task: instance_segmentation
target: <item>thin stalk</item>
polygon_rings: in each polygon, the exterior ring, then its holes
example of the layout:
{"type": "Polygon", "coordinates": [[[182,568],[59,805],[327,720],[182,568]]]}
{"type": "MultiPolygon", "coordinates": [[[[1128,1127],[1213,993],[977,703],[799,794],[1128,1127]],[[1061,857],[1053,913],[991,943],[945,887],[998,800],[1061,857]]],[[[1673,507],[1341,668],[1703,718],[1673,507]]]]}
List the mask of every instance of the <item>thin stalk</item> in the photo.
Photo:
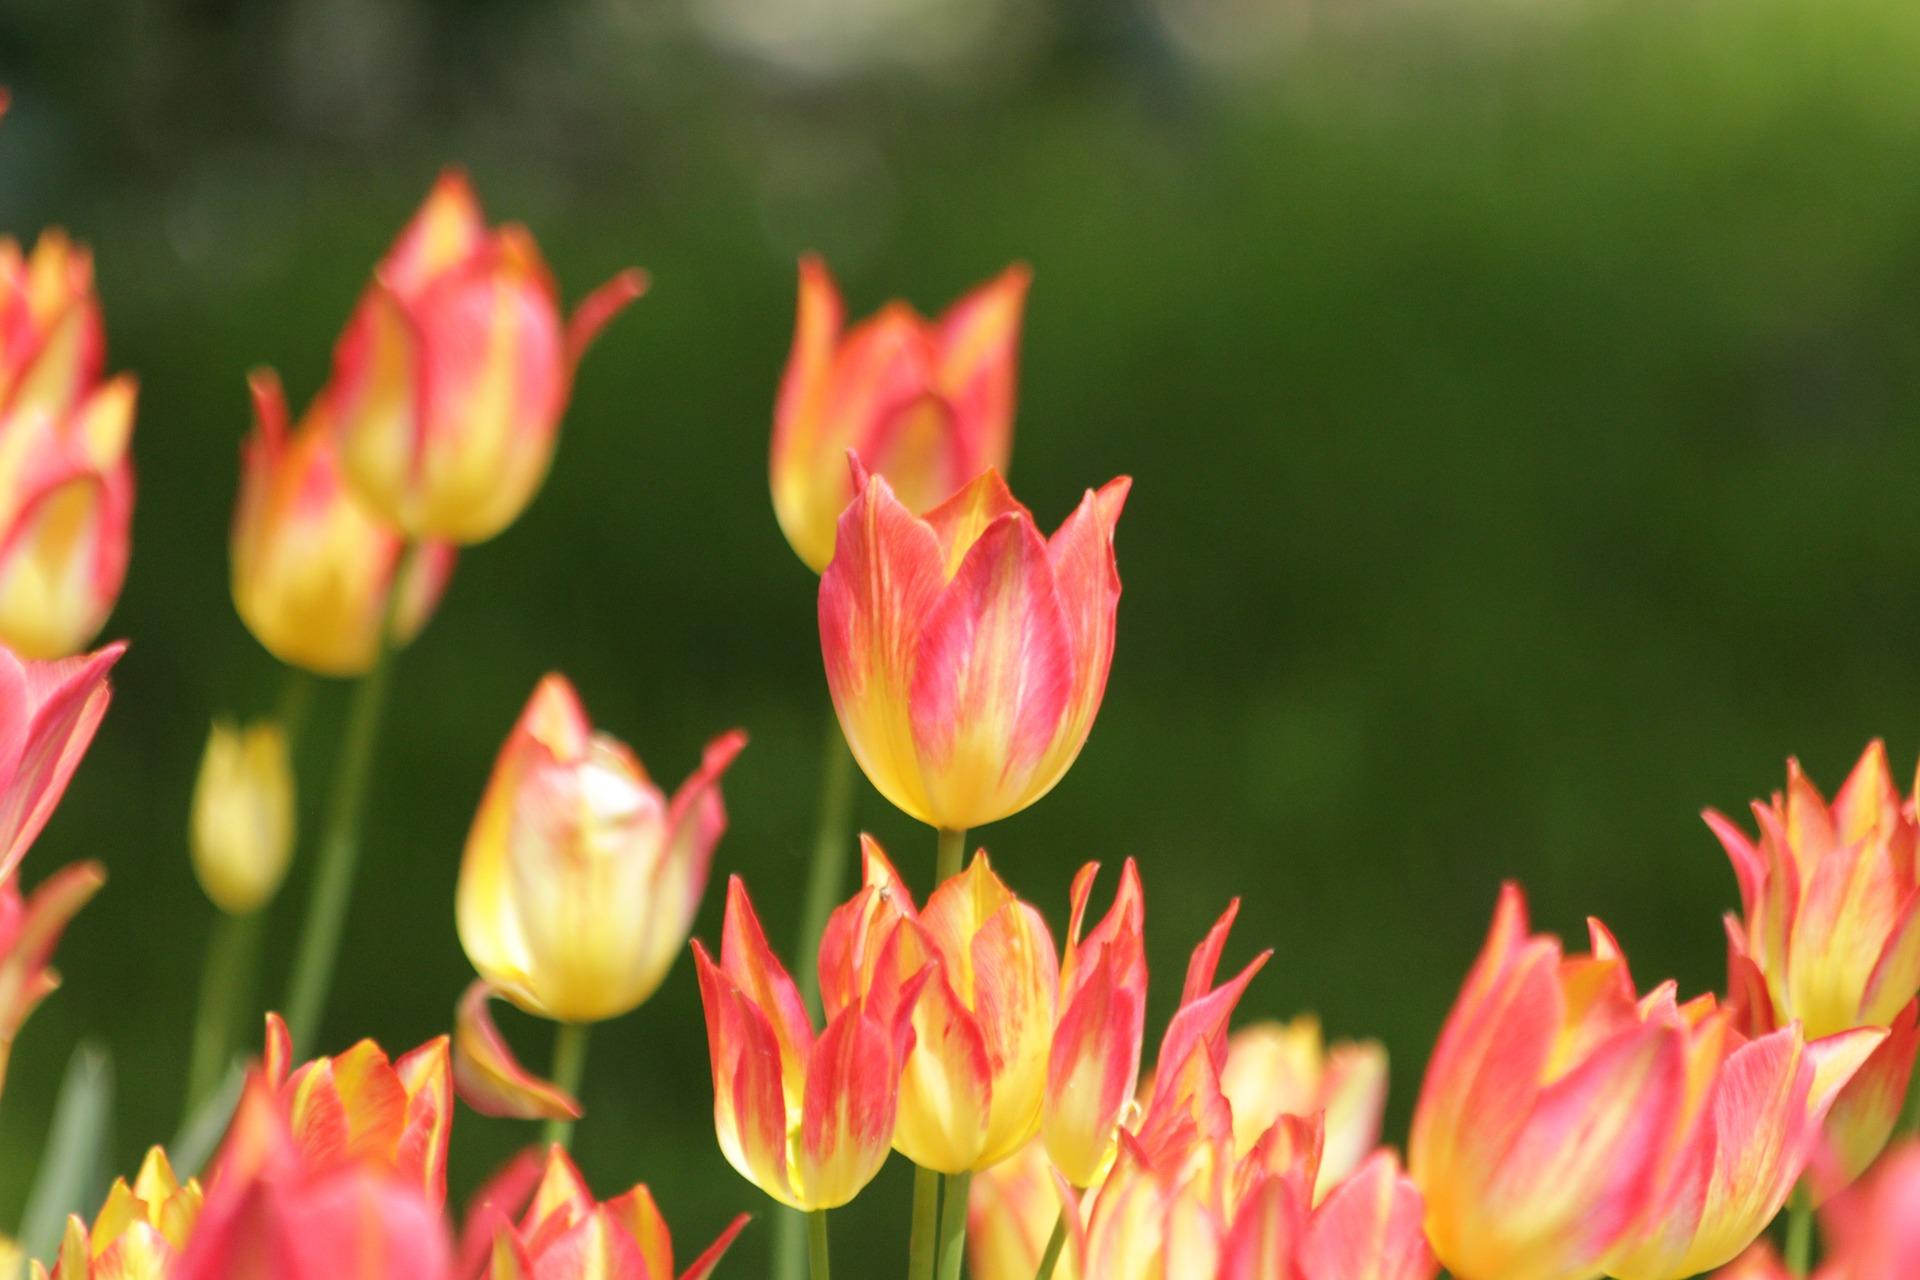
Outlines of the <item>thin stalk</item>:
{"type": "Polygon", "coordinates": [[[944,1180],[944,1199],[941,1211],[938,1253],[939,1257],[938,1280],[961,1280],[964,1268],[968,1205],[972,1175],[971,1171],[947,1176],[944,1180]]]}
{"type": "Polygon", "coordinates": [[[829,1245],[826,1210],[816,1210],[807,1214],[810,1272],[811,1280],[830,1280],[829,1245]]]}
{"type": "Polygon", "coordinates": [[[909,1280],[934,1280],[935,1273],[940,1185],[940,1174],[922,1166],[915,1166],[914,1192],[909,1259],[909,1280]]]}
{"type": "Polygon", "coordinates": [[[936,887],[961,872],[963,867],[966,833],[964,829],[952,830],[941,828],[937,834],[936,887]]]}
{"type": "MultiPolygon", "coordinates": [[[[557,1023],[553,1051],[551,1079],[560,1089],[577,1099],[584,1075],[591,1023],[557,1023]]],[[[568,1118],[551,1118],[546,1121],[543,1133],[543,1143],[569,1149],[575,1122],[568,1118]]]]}
{"type": "Polygon", "coordinates": [[[234,1033],[241,1010],[251,997],[261,934],[262,912],[256,911],[240,917],[218,911],[210,934],[191,1049],[186,1108],[188,1115],[215,1090],[228,1066],[232,1054],[234,1033]]]}
{"type": "MultiPolygon", "coordinates": [[[[307,1058],[327,1003],[360,851],[367,796],[391,674],[393,651],[391,637],[400,591],[391,588],[384,606],[373,664],[354,689],[318,853],[316,875],[284,1005],[294,1043],[294,1061],[307,1058]]],[[[394,578],[397,585],[414,550],[406,549],[394,578]]]]}
{"type": "Polygon", "coordinates": [[[277,709],[277,717],[290,749],[297,740],[303,727],[312,696],[315,680],[312,674],[301,668],[288,666],[286,672],[277,709]]]}
{"type": "Polygon", "coordinates": [[[1785,1264],[1792,1277],[1803,1278],[1808,1275],[1811,1263],[1813,1214],[1810,1196],[1801,1188],[1793,1193],[1789,1202],[1784,1255],[1785,1264]]]}
{"type": "Polygon", "coordinates": [[[1056,1222],[1047,1244],[1035,1276],[1035,1280],[1051,1280],[1064,1247],[1067,1225],[1065,1210],[1063,1209],[1056,1222]]]}

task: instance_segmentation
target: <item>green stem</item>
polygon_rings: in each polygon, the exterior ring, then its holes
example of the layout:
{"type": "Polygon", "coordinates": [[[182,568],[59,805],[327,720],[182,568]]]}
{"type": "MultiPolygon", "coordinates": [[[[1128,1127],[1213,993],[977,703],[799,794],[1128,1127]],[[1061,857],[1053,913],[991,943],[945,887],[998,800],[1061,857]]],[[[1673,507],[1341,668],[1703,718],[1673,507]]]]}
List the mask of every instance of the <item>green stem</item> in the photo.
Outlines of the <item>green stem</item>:
{"type": "Polygon", "coordinates": [[[315,678],[303,668],[288,666],[277,710],[277,718],[290,749],[300,736],[311,701],[315,678]]]}
{"type": "Polygon", "coordinates": [[[966,834],[965,829],[953,830],[942,828],[937,831],[936,887],[962,872],[966,834]]]}
{"type": "MultiPolygon", "coordinates": [[[[551,1079],[563,1091],[578,1099],[585,1068],[591,1023],[557,1023],[553,1051],[551,1079]]],[[[565,1118],[553,1118],[546,1121],[543,1133],[543,1143],[569,1149],[575,1121],[565,1118]]]]}
{"type": "Polygon", "coordinates": [[[1802,1279],[1808,1275],[1811,1263],[1813,1215],[1810,1197],[1801,1189],[1794,1192],[1789,1203],[1784,1255],[1786,1267],[1792,1276],[1802,1279]]]}
{"type": "MultiPolygon", "coordinates": [[[[318,853],[318,868],[284,1006],[294,1043],[294,1061],[307,1058],[327,1003],[360,850],[368,790],[391,673],[393,650],[391,636],[400,592],[391,589],[384,607],[373,665],[355,686],[318,853]]],[[[404,551],[398,581],[414,551],[404,551]]]]}
{"type": "Polygon", "coordinates": [[[829,1246],[826,1210],[816,1210],[807,1214],[810,1272],[811,1280],[830,1280],[829,1246]]]}
{"type": "Polygon", "coordinates": [[[972,1178],[971,1171],[944,1177],[945,1190],[940,1219],[938,1280],[961,1280],[964,1268],[969,1192],[972,1178]]]}
{"type": "Polygon", "coordinates": [[[185,1112],[189,1114],[216,1089],[232,1056],[236,1023],[251,994],[260,941],[262,913],[257,911],[244,916],[233,916],[217,911],[209,940],[192,1043],[185,1112]]]}
{"type": "Polygon", "coordinates": [[[940,1183],[940,1174],[930,1169],[916,1165],[914,1179],[913,1213],[910,1238],[908,1280],[934,1280],[935,1271],[940,1183]]]}
{"type": "Polygon", "coordinates": [[[1057,1219],[1036,1273],[1035,1280],[1051,1280],[1064,1246],[1068,1224],[1064,1208],[1057,1219]]]}

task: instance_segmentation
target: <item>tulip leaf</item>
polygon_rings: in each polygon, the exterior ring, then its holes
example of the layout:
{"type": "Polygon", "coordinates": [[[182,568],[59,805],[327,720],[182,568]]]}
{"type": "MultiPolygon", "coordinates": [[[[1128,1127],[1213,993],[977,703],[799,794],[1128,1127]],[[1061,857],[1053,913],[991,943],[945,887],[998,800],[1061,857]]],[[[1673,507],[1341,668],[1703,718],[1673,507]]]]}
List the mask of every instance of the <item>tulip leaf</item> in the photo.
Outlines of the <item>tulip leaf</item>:
{"type": "Polygon", "coordinates": [[[217,1086],[194,1109],[184,1120],[167,1148],[170,1162],[180,1179],[197,1176],[216,1148],[227,1130],[240,1095],[245,1078],[243,1069],[236,1063],[229,1067],[217,1086]]]}
{"type": "Polygon", "coordinates": [[[111,1054],[104,1046],[90,1040],[77,1046],[64,1075],[40,1163],[21,1222],[20,1241],[28,1257],[46,1259],[55,1256],[67,1215],[76,1212],[89,1219],[106,1191],[109,1179],[111,1128],[114,1084],[111,1054]]]}

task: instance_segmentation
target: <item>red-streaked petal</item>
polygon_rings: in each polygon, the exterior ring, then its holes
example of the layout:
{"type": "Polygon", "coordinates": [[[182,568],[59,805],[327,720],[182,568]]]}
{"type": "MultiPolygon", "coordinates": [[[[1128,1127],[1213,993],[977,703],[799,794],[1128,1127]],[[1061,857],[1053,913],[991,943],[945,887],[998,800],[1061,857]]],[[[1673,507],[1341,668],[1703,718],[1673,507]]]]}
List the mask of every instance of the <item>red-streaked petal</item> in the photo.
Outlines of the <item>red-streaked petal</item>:
{"type": "Polygon", "coordinates": [[[489,1007],[494,993],[484,979],[473,982],[459,1001],[454,1038],[453,1074],[461,1099],[485,1116],[525,1119],[576,1119],[583,1113],[577,1100],[553,1083],[527,1072],[496,1027],[489,1007]]]}
{"type": "Polygon", "coordinates": [[[1402,1174],[1391,1152],[1380,1152],[1371,1157],[1358,1172],[1335,1188],[1313,1214],[1302,1251],[1303,1273],[1314,1280],[1432,1280],[1439,1268],[1423,1232],[1424,1203],[1410,1179],[1402,1174]]]}
{"type": "Polygon", "coordinates": [[[856,1004],[831,1021],[810,1054],[796,1158],[802,1206],[809,1210],[836,1208],[852,1199],[875,1175],[885,1160],[894,1128],[899,1069],[889,1032],[856,1004]]]}

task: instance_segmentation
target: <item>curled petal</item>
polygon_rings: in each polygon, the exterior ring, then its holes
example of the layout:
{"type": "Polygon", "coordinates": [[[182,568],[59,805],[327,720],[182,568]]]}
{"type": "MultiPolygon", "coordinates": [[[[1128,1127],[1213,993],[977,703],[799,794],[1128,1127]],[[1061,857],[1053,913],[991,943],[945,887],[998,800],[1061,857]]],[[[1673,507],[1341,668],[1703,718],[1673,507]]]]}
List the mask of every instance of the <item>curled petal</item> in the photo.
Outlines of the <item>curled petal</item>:
{"type": "Polygon", "coordinates": [[[496,1027],[489,1008],[494,993],[483,979],[471,984],[461,999],[457,1013],[453,1063],[455,1084],[463,1101],[484,1115],[523,1119],[578,1119],[583,1113],[577,1101],[553,1083],[528,1073],[521,1065],[496,1027]]]}

